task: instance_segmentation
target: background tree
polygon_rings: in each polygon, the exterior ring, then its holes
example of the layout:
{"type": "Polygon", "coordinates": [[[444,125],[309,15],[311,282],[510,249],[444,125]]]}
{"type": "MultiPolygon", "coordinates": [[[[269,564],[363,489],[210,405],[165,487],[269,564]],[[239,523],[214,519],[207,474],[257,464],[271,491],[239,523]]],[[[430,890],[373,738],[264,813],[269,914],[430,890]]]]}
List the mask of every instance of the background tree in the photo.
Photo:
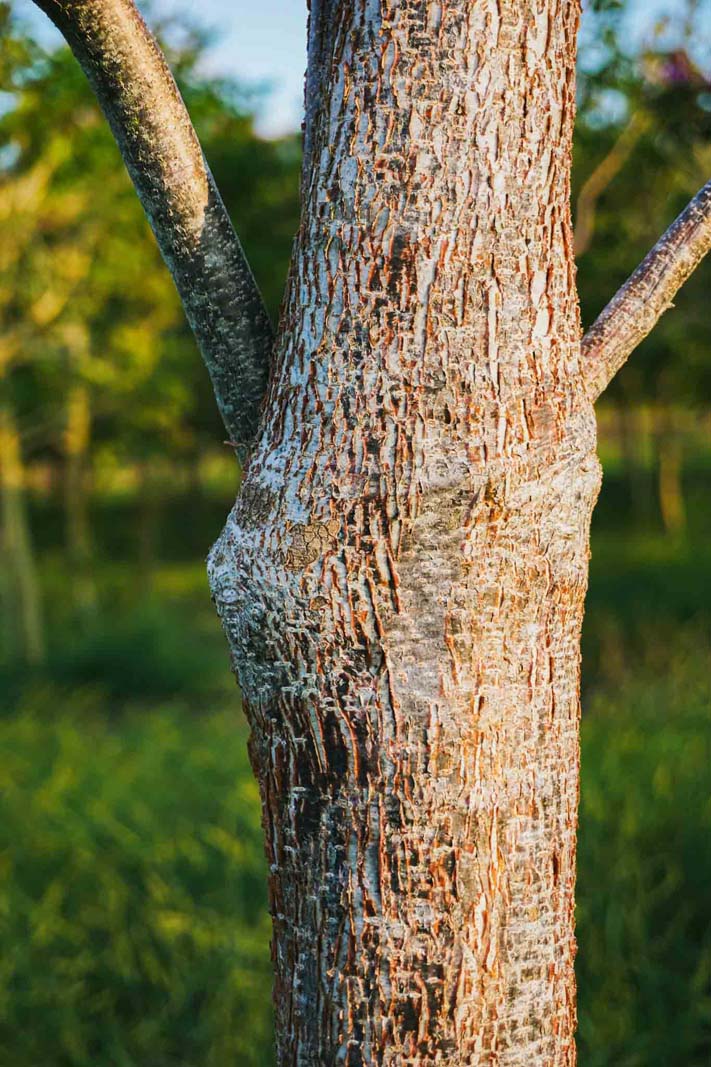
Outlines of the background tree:
{"type": "MultiPolygon", "coordinates": [[[[5,151],[3,334],[7,433],[15,444],[6,450],[7,482],[24,482],[21,470],[28,457],[62,458],[67,558],[73,574],[72,595],[82,614],[95,597],[91,575],[91,526],[88,510],[92,432],[106,462],[138,463],[148,487],[140,540],[150,563],[151,520],[160,481],[150,471],[169,454],[179,461],[197,463],[206,443],[217,437],[214,403],[196,366],[194,346],[169,277],[159,268],[157,251],[108,130],[72,57],[65,51],[47,53],[25,36],[12,34],[9,9],[5,6],[7,52],[3,82],[13,94],[13,104],[0,119],[0,138],[5,151]],[[10,454],[16,474],[9,474],[10,454]]],[[[186,34],[172,56],[204,142],[212,149],[216,171],[224,173],[227,196],[236,196],[233,173],[242,175],[237,203],[248,215],[247,239],[259,247],[254,259],[265,280],[271,311],[275,315],[296,219],[295,179],[299,154],[295,139],[272,143],[257,140],[240,91],[226,82],[210,82],[195,73],[205,43],[199,34],[186,34]]],[[[43,646],[40,600],[23,492],[16,488],[5,510],[8,593],[3,599],[9,632],[21,624],[25,633],[7,642],[36,662],[43,646]]]]}

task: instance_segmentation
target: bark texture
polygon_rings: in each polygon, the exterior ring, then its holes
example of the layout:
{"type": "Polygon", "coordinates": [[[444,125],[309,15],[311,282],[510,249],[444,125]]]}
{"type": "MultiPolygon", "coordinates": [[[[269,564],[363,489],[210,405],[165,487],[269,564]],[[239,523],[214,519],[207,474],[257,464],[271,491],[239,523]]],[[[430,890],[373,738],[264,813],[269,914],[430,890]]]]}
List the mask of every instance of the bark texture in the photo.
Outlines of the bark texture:
{"type": "Polygon", "coordinates": [[[252,761],[261,786],[270,871],[279,1066],[568,1067],[575,1062],[574,910],[575,834],[578,791],[579,639],[587,577],[589,520],[600,481],[592,406],[584,390],[569,204],[578,0],[486,0],[445,5],[434,0],[314,0],[311,13],[309,66],[303,215],[265,418],[240,497],[210,558],[211,582],[250,715],[252,761]]]}
{"type": "Polygon", "coordinates": [[[209,559],[211,582],[251,719],[251,756],[261,789],[270,874],[279,1067],[526,1067],[572,1067],[575,1061],[574,892],[578,782],[579,640],[587,578],[589,521],[600,483],[592,403],[711,245],[711,186],[702,190],[596,322],[581,347],[569,205],[578,0],[311,0],[302,219],[263,420],[258,420],[271,337],[266,315],[172,79],[132,0],[35,0],[65,34],[109,119],[203,351],[229,433],[237,443],[258,434],[240,496],[209,559]]]}
{"type": "Polygon", "coordinates": [[[158,46],[131,0],[34,0],[63,34],[86,74],[112,130],[176,286],[206,364],[226,429],[242,455],[255,435],[267,379],[272,340],[271,325],[252,274],[206,162],[176,84],[158,46]]]}

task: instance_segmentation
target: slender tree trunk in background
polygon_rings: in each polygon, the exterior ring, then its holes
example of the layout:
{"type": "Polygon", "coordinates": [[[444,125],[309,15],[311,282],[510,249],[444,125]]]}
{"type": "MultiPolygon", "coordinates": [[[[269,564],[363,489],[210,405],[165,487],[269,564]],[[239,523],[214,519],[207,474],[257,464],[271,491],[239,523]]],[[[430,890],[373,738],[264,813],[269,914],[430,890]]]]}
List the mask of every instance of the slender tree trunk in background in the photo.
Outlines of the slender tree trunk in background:
{"type": "Polygon", "coordinates": [[[139,478],[138,497],[137,532],[138,566],[137,576],[141,587],[150,589],[155,568],[163,499],[163,492],[158,480],[152,470],[150,461],[146,460],[139,464],[138,469],[139,478]]]}
{"type": "Polygon", "coordinates": [[[627,483],[632,512],[644,526],[653,521],[655,505],[653,479],[648,465],[647,452],[650,437],[646,413],[636,405],[631,397],[623,403],[616,405],[616,411],[624,479],[627,483]]]}
{"type": "Polygon", "coordinates": [[[684,532],[686,524],[686,510],[683,487],[683,450],[680,429],[676,424],[675,413],[669,406],[663,406],[656,434],[658,458],[658,495],[660,512],[666,533],[671,537],[677,537],[684,532]]]}
{"type": "Polygon", "coordinates": [[[38,665],[43,661],[45,653],[40,584],[31,539],[27,509],[25,477],[19,436],[11,408],[4,400],[0,405],[0,509],[2,564],[3,633],[6,653],[13,653],[29,664],[38,665]]]}
{"type": "Polygon", "coordinates": [[[262,792],[274,927],[278,1064],[569,1065],[575,1061],[574,892],[578,784],[579,640],[587,578],[589,520],[600,482],[593,413],[580,375],[580,334],[569,210],[569,179],[578,3],[565,0],[442,5],[361,1],[351,4],[312,3],[309,62],[304,210],[263,429],[248,468],[243,492],[210,559],[214,594],[231,645],[252,726],[251,754],[262,792]]]}
{"type": "Polygon", "coordinates": [[[594,236],[598,201],[628,161],[640,139],[650,127],[651,121],[647,114],[637,111],[632,117],[607,155],[598,165],[581,188],[576,205],[574,239],[575,253],[577,258],[583,256],[589,249],[594,236]]]}
{"type": "Polygon", "coordinates": [[[659,499],[662,518],[666,532],[671,536],[677,536],[684,531],[686,524],[686,511],[682,483],[683,453],[681,443],[676,436],[664,435],[660,442],[659,451],[659,499]]]}
{"type": "Polygon", "coordinates": [[[64,493],[65,529],[67,552],[72,572],[73,594],[75,605],[82,616],[90,615],[96,604],[96,591],[91,568],[92,549],[89,510],[89,475],[88,462],[91,428],[91,411],[88,389],[83,385],[76,385],[70,390],[67,402],[66,423],[64,437],[64,493]]]}

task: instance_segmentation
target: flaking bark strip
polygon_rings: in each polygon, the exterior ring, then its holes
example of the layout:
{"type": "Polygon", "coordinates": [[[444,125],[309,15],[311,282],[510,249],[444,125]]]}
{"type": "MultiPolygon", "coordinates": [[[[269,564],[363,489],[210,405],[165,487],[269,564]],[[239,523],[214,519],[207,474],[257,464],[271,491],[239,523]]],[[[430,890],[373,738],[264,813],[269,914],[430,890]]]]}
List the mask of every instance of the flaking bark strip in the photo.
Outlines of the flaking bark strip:
{"type": "Polygon", "coordinates": [[[317,522],[306,524],[300,523],[291,525],[287,528],[288,546],[282,551],[284,564],[287,569],[297,571],[303,569],[323,556],[332,545],[341,527],[339,519],[332,519],[325,523],[317,522]]]}

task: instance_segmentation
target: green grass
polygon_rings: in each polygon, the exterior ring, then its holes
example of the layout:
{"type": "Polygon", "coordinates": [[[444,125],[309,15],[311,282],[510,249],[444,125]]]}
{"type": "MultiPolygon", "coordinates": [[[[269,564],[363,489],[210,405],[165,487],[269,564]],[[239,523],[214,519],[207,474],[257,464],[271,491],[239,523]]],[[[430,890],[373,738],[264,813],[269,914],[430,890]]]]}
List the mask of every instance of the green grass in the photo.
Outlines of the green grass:
{"type": "MultiPolygon", "coordinates": [[[[245,733],[237,706],[200,713],[179,704],[126,711],[117,721],[105,715],[97,690],[77,689],[59,698],[55,687],[38,687],[23,694],[23,709],[0,720],[0,1063],[9,1067],[213,1067],[270,1065],[270,981],[262,847],[257,793],[246,758],[245,733]]],[[[711,881],[711,661],[699,648],[688,647],[666,679],[629,680],[617,689],[600,690],[588,701],[583,722],[583,772],[579,861],[579,926],[580,1042],[582,1067],[703,1067],[711,1056],[711,925],[708,920],[708,889],[711,881]]]]}
{"type": "Polygon", "coordinates": [[[686,648],[678,654],[663,676],[626,681],[614,689],[601,689],[586,703],[582,733],[582,777],[579,847],[578,913],[580,951],[578,959],[581,1067],[705,1067],[711,1060],[711,926],[709,906],[711,879],[711,656],[687,634],[686,648]]]}
{"type": "MultiPolygon", "coordinates": [[[[245,729],[199,555],[173,547],[148,578],[137,579],[127,534],[106,522],[106,531],[129,553],[99,567],[97,617],[81,626],[74,618],[62,559],[46,550],[44,580],[49,606],[49,660],[45,671],[30,674],[5,663],[0,672],[3,706],[0,718],[0,1067],[267,1067],[272,1064],[269,941],[258,797],[246,754],[245,729]]],[[[708,603],[711,569],[701,509],[687,538],[671,542],[657,528],[637,529],[619,519],[614,485],[596,517],[584,647],[583,754],[578,887],[580,1067],[704,1067],[711,1062],[711,609],[708,603]]]]}
{"type": "Polygon", "coordinates": [[[79,690],[58,707],[55,693],[46,689],[26,694],[23,712],[0,721],[0,870],[0,1063],[9,1067],[223,1067],[227,1064],[261,1065],[270,1063],[270,972],[263,855],[256,788],[246,759],[245,738],[237,708],[198,715],[179,706],[155,708],[149,714],[127,713],[116,728],[99,712],[94,693],[79,690]]]}

